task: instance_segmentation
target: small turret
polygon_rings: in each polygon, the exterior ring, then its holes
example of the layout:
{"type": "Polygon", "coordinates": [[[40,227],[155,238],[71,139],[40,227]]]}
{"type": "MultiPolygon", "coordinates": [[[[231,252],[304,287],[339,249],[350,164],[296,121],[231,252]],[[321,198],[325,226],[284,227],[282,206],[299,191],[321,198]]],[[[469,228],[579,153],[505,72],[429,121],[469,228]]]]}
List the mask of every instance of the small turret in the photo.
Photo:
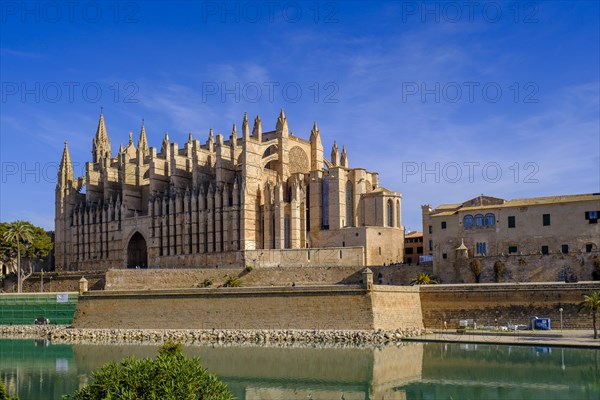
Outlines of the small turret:
{"type": "Polygon", "coordinates": [[[340,165],[343,167],[348,168],[348,164],[347,153],[344,145],[343,147],[341,156],[340,165]]]}
{"type": "Polygon", "coordinates": [[[244,113],[244,115],[242,125],[242,137],[243,141],[247,141],[249,139],[250,135],[249,124],[248,120],[247,113],[244,113]]]}
{"type": "Polygon", "coordinates": [[[232,148],[236,147],[237,143],[238,135],[236,125],[234,122],[232,129],[232,131],[230,137],[230,144],[232,148]]]}
{"type": "Polygon", "coordinates": [[[165,135],[163,139],[161,148],[161,152],[163,155],[167,154],[168,150],[169,150],[170,146],[168,131],[164,133],[166,134],[165,135]]]}
{"type": "Polygon", "coordinates": [[[59,168],[58,175],[58,186],[63,187],[72,187],[74,183],[74,172],[70,155],[67,140],[64,143],[64,148],[59,168]]]}
{"type": "Polygon", "coordinates": [[[283,109],[280,109],[280,114],[277,121],[276,128],[276,132],[281,135],[286,136],[289,134],[288,124],[287,123],[287,119],[285,116],[283,109]]]}
{"type": "Polygon", "coordinates": [[[311,170],[319,170],[323,168],[323,160],[324,156],[323,147],[321,140],[320,133],[315,120],[311,132],[310,138],[311,152],[311,170]]]}
{"type": "Polygon", "coordinates": [[[141,155],[142,159],[146,157],[150,154],[148,142],[145,128],[144,124],[144,120],[142,120],[142,124],[139,138],[138,143],[138,149],[141,155]]]}
{"type": "Polygon", "coordinates": [[[207,141],[206,144],[209,150],[210,151],[212,152],[213,151],[214,141],[214,135],[213,130],[211,127],[209,131],[209,136],[207,141]]]}
{"type": "Polygon", "coordinates": [[[257,115],[254,121],[254,123],[252,133],[252,137],[256,139],[260,142],[262,141],[262,125],[261,120],[259,115],[257,115]]]}
{"type": "Polygon", "coordinates": [[[339,164],[339,152],[337,144],[335,140],[334,141],[334,142],[331,153],[331,162],[333,166],[338,166],[339,164]]]}
{"type": "Polygon", "coordinates": [[[99,162],[102,158],[110,158],[111,156],[110,140],[109,140],[106,128],[104,119],[103,112],[101,112],[97,129],[95,136],[94,135],[92,150],[93,162],[95,163],[99,162]]]}

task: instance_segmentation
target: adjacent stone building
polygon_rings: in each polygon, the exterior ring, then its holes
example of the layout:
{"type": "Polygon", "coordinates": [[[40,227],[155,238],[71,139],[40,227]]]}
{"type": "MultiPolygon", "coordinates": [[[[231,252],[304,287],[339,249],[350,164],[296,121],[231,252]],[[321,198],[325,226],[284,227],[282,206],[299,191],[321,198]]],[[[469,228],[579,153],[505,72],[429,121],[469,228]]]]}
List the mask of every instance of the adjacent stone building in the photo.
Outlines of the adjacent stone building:
{"type": "Polygon", "coordinates": [[[600,242],[600,226],[597,221],[600,214],[600,192],[591,194],[566,195],[508,200],[483,195],[462,203],[441,205],[434,209],[429,205],[422,206],[424,249],[426,254],[432,255],[434,272],[444,282],[469,282],[474,280],[468,266],[471,259],[479,259],[488,275],[483,281],[492,279],[492,264],[499,260],[511,268],[507,277],[513,280],[556,280],[561,269],[567,268],[579,275],[579,279],[589,280],[594,262],[598,257],[600,242]]]}
{"type": "Polygon", "coordinates": [[[404,262],[407,264],[420,264],[421,258],[424,254],[423,241],[423,232],[410,232],[405,235],[405,242],[404,247],[405,255],[404,262]]]}
{"type": "Polygon", "coordinates": [[[66,142],[61,160],[56,191],[56,269],[63,270],[163,267],[317,265],[378,265],[403,262],[404,231],[401,220],[401,194],[379,187],[378,174],[359,168],[349,168],[348,155],[334,143],[329,159],[325,157],[320,132],[315,121],[308,141],[289,132],[287,117],[281,111],[274,131],[263,132],[261,118],[256,116],[251,130],[247,115],[243,118],[240,137],[235,124],[228,138],[211,130],[204,144],[191,136],[181,147],[165,134],[160,149],[149,146],[144,123],[136,145],[130,132],[128,144],[114,156],[102,113],[92,144],[92,161],[87,163],[85,176],[76,178],[66,142]]]}

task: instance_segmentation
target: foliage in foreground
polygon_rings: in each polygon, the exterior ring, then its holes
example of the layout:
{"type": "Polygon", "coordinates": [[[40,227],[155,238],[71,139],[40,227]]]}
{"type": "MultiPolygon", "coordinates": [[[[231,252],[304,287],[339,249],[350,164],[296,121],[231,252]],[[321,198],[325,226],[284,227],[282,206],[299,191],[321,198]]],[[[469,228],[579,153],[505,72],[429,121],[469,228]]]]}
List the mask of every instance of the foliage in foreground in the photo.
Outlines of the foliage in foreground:
{"type": "Polygon", "coordinates": [[[410,285],[420,285],[437,284],[438,282],[429,275],[430,274],[424,273],[420,273],[416,278],[411,281],[410,285]]]}
{"type": "Polygon", "coordinates": [[[19,400],[18,397],[12,397],[8,396],[6,389],[3,383],[3,382],[0,381],[0,400],[19,400]]]}
{"type": "Polygon", "coordinates": [[[474,276],[476,283],[480,283],[480,277],[482,272],[482,268],[480,260],[476,259],[472,259],[469,264],[469,267],[474,276]]]}
{"type": "Polygon", "coordinates": [[[580,305],[580,311],[588,312],[592,314],[593,327],[594,335],[594,339],[598,339],[597,324],[597,312],[600,311],[600,292],[596,291],[597,292],[591,292],[583,295],[583,301],[580,305]]]}
{"type": "Polygon", "coordinates": [[[227,275],[226,274],[225,283],[222,285],[225,287],[239,287],[242,285],[241,284],[238,278],[233,276],[227,275]]]}
{"type": "Polygon", "coordinates": [[[66,395],[63,399],[84,400],[117,399],[130,400],[174,400],[187,399],[228,400],[233,398],[226,385],[202,367],[198,357],[188,358],[183,355],[181,344],[168,342],[159,349],[159,356],[155,359],[144,359],[138,360],[132,357],[127,358],[119,363],[110,362],[106,364],[98,371],[93,374],[93,382],[74,393],[72,397],[66,395]]]}

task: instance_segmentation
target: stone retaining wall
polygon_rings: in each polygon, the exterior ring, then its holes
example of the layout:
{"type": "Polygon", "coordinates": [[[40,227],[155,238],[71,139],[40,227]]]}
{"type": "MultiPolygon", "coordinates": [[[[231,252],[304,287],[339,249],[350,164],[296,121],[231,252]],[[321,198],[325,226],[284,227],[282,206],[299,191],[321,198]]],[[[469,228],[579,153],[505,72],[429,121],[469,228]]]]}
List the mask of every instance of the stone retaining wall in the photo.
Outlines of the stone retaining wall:
{"type": "Polygon", "coordinates": [[[590,314],[579,313],[579,305],[583,300],[582,295],[593,290],[600,291],[600,282],[581,282],[576,284],[572,283],[538,283],[516,284],[440,285],[420,286],[420,296],[424,326],[428,328],[441,328],[443,321],[447,321],[449,327],[456,327],[461,319],[472,319],[477,321],[478,327],[512,324],[529,324],[529,316],[551,318],[553,329],[560,329],[560,308],[563,308],[563,328],[568,329],[588,329],[592,326],[590,314]]]}
{"type": "Polygon", "coordinates": [[[401,329],[408,328],[418,330],[423,327],[418,305],[418,288],[389,288],[368,290],[360,286],[331,286],[252,288],[187,289],[156,291],[118,291],[88,292],[80,297],[73,325],[79,328],[226,329],[318,329],[348,330],[401,329]]]}
{"type": "MultiPolygon", "coordinates": [[[[226,275],[237,276],[244,287],[292,286],[348,284],[362,284],[362,266],[344,267],[309,266],[299,267],[281,266],[269,268],[258,267],[248,271],[244,268],[220,268],[168,269],[114,269],[106,272],[106,282],[105,289],[110,290],[139,290],[195,288],[206,279],[212,280],[215,287],[224,283],[226,275]]],[[[392,265],[386,266],[369,267],[373,271],[374,283],[382,285],[407,285],[421,272],[431,273],[431,266],[426,267],[414,265],[392,265]]]]}
{"type": "MultiPolygon", "coordinates": [[[[83,275],[87,279],[90,290],[103,290],[105,283],[105,273],[96,271],[82,272],[66,272],[47,272],[43,274],[38,272],[33,274],[23,282],[23,293],[29,293],[52,292],[71,292],[79,290],[79,281],[83,275]]],[[[16,293],[17,289],[16,276],[11,276],[4,280],[2,289],[7,293],[16,293]]]]}

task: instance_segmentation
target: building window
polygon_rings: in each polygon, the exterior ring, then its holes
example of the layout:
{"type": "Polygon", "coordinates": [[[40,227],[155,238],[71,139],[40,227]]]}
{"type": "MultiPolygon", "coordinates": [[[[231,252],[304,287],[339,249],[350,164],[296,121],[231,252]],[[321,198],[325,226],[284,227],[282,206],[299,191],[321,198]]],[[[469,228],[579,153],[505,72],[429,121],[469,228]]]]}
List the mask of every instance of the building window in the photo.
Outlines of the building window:
{"type": "Polygon", "coordinates": [[[423,254],[423,247],[421,246],[422,247],[417,247],[417,254],[423,254]]]}
{"type": "Polygon", "coordinates": [[[397,223],[397,227],[401,227],[401,213],[400,202],[398,199],[396,202],[396,211],[397,223]]]}
{"type": "Polygon", "coordinates": [[[443,253],[442,256],[443,259],[447,259],[447,253],[443,253]]]}
{"type": "Polygon", "coordinates": [[[442,221],[441,224],[441,229],[446,229],[446,221],[442,221]]]}
{"type": "Polygon", "coordinates": [[[428,233],[431,234],[432,234],[432,225],[429,225],[428,228],[428,233]]]}
{"type": "Polygon", "coordinates": [[[350,227],[354,227],[354,199],[353,186],[351,181],[347,181],[346,188],[346,226],[350,227]]]}
{"type": "Polygon", "coordinates": [[[466,230],[467,229],[471,229],[473,226],[473,216],[471,215],[465,215],[463,219],[463,224],[466,230]]]}
{"type": "Polygon", "coordinates": [[[495,224],[495,215],[491,213],[489,213],[485,215],[485,225],[488,226],[494,226],[495,224]]]}
{"type": "Polygon", "coordinates": [[[387,224],[389,227],[393,227],[394,216],[393,215],[393,203],[391,199],[387,201],[387,224]]]}
{"type": "Polygon", "coordinates": [[[433,247],[432,239],[430,239],[429,242],[429,251],[432,251],[433,247]]]}
{"type": "Polygon", "coordinates": [[[543,226],[549,226],[551,225],[550,214],[543,214],[543,226]]]}
{"type": "Polygon", "coordinates": [[[509,254],[513,254],[518,252],[518,250],[517,246],[509,246],[508,248],[508,252],[509,254]]]}
{"type": "Polygon", "coordinates": [[[477,243],[476,244],[476,254],[485,256],[486,254],[486,243],[484,242],[479,242],[477,243]]]}
{"type": "Polygon", "coordinates": [[[514,228],[516,227],[516,223],[515,216],[508,216],[508,228],[514,228]]]}
{"type": "Polygon", "coordinates": [[[541,251],[543,255],[548,255],[549,253],[549,246],[545,245],[544,244],[541,248],[541,251]]]}
{"type": "Polygon", "coordinates": [[[592,252],[593,248],[593,244],[589,243],[590,244],[586,244],[585,251],[588,253],[592,252]]]}
{"type": "Polygon", "coordinates": [[[591,224],[597,224],[598,216],[599,213],[600,215],[600,211],[586,211],[585,214],[585,219],[591,224]]]}
{"type": "Polygon", "coordinates": [[[408,254],[413,254],[413,248],[411,247],[409,247],[405,249],[405,253],[408,254]]]}
{"type": "Polygon", "coordinates": [[[561,247],[561,250],[563,254],[568,254],[569,250],[569,246],[567,244],[563,244],[561,247]]]}
{"type": "Polygon", "coordinates": [[[323,177],[322,182],[322,230],[329,230],[329,181],[328,177],[323,177]]]}
{"type": "Polygon", "coordinates": [[[284,247],[287,249],[291,248],[291,239],[290,220],[290,216],[285,214],[284,219],[284,247]]]}
{"type": "Polygon", "coordinates": [[[476,214],[475,217],[475,224],[477,228],[482,228],[484,224],[484,216],[481,214],[476,214]]]}

